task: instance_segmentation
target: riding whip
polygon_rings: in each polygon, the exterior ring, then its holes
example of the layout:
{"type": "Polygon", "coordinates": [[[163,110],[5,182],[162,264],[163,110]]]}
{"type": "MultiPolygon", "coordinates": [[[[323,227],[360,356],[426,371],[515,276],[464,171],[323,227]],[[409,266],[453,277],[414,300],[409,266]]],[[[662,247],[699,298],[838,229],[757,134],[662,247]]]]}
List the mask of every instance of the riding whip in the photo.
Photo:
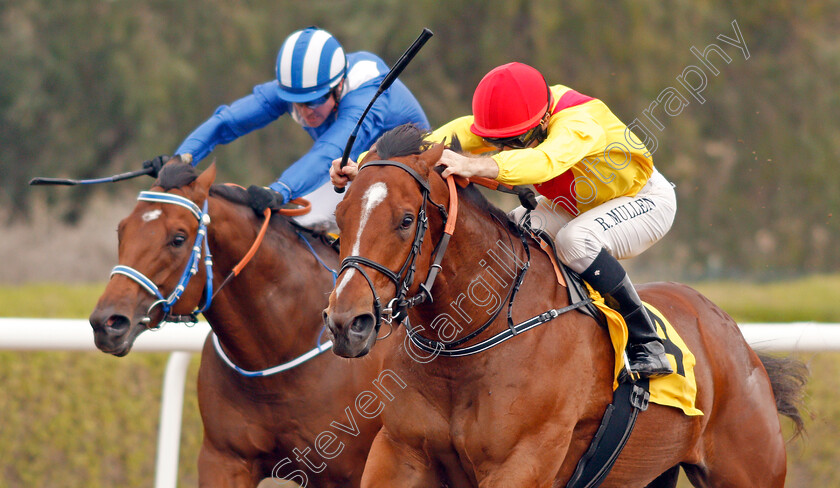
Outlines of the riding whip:
{"type": "Polygon", "coordinates": [[[29,185],[33,186],[44,185],[63,185],[67,186],[93,184],[114,182],[133,178],[144,175],[151,174],[155,168],[142,168],[144,169],[119,174],[103,178],[81,180],[58,178],[37,177],[33,178],[29,181],[29,185]]]}
{"type": "MultiPolygon", "coordinates": [[[[352,132],[348,140],[341,159],[340,167],[343,168],[347,163],[351,149],[357,137],[358,132],[363,121],[375,102],[382,93],[389,88],[429,38],[433,36],[433,32],[427,28],[424,28],[420,35],[395,63],[380,84],[378,89],[367,107],[362,114],[352,132]]],[[[345,188],[334,187],[336,193],[343,193],[345,188]]]]}

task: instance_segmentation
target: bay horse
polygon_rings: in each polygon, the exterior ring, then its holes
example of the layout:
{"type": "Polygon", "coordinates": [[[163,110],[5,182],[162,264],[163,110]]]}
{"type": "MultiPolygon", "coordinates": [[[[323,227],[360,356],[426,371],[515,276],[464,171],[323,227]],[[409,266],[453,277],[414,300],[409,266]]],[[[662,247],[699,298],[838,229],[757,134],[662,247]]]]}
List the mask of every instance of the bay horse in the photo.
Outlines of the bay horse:
{"type": "Polygon", "coordinates": [[[198,375],[198,399],[204,433],[198,461],[199,483],[202,487],[255,487],[263,478],[274,477],[322,487],[358,486],[368,449],[381,424],[379,418],[363,418],[352,410],[358,394],[371,389],[381,368],[381,358],[352,363],[324,352],[329,344],[316,348],[322,339],[321,312],[334,282],[337,253],[324,241],[308,238],[286,217],[274,214],[262,242],[250,262],[226,284],[221,284],[249,251],[264,221],[249,206],[246,190],[228,185],[212,185],[216,172],[214,164],[199,175],[192,167],[176,159],[165,165],[151,192],[142,192],[135,209],[118,224],[119,263],[90,317],[98,349],[116,356],[126,356],[138,334],[158,326],[164,317],[164,304],[157,297],[175,291],[189,260],[197,261],[197,271],[167,313],[168,317],[188,316],[213,296],[204,314],[213,331],[204,344],[198,375]],[[261,377],[256,370],[270,372],[292,361],[300,362],[308,356],[317,356],[287,371],[261,377]],[[200,265],[209,251],[212,256],[212,280],[215,291],[208,296],[207,267],[200,265]],[[196,239],[198,233],[206,233],[206,247],[196,239]],[[202,253],[191,258],[192,242],[202,253]]]}
{"type": "MultiPolygon", "coordinates": [[[[362,481],[364,488],[399,486],[403,488],[439,486],[495,488],[565,487],[598,427],[613,394],[614,354],[607,332],[589,315],[572,311],[477,354],[463,357],[433,357],[406,340],[406,328],[396,329],[384,363],[409,385],[383,410],[383,425],[371,448],[362,481]]],[[[433,168],[444,146],[424,144],[422,131],[400,127],[382,136],[364,162],[335,215],[342,234],[342,267],[324,315],[337,354],[349,358],[367,355],[375,345],[381,322],[398,321],[406,306],[412,329],[429,343],[462,343],[464,349],[508,328],[504,316],[491,313],[509,306],[506,297],[515,280],[488,257],[502,242],[515,256],[507,256],[512,271],[528,260],[521,237],[512,231],[505,214],[491,205],[472,185],[457,190],[459,209],[451,240],[443,231],[454,215],[448,185],[433,168]],[[477,336],[478,325],[489,320],[489,326],[477,336]]],[[[652,404],[639,415],[631,436],[602,487],[674,487],[681,466],[694,487],[783,487],[786,473],[786,451],[778,413],[792,417],[798,432],[804,427],[796,404],[806,377],[798,361],[758,356],[745,341],[733,319],[697,291],[678,283],[656,283],[638,287],[641,297],[668,318],[696,358],[697,406],[705,415],[686,416],[679,409],[652,404]]],[[[547,254],[532,252],[529,270],[511,304],[514,322],[569,305],[566,289],[559,285],[547,254]]]]}

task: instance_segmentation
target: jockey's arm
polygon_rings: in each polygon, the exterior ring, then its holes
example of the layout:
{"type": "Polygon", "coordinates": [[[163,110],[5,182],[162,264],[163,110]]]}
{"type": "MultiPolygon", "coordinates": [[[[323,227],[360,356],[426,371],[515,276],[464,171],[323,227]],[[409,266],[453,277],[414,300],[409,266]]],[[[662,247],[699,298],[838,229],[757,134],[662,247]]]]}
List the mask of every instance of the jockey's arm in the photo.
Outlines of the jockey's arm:
{"type": "Polygon", "coordinates": [[[330,172],[330,178],[334,186],[338,188],[344,188],[348,183],[354,179],[358,172],[358,164],[351,159],[348,159],[346,164],[343,168],[340,166],[341,162],[341,158],[337,158],[332,161],[330,172]]]}
{"type": "Polygon", "coordinates": [[[499,166],[493,158],[484,156],[472,157],[462,155],[446,148],[436,166],[444,166],[445,168],[441,175],[445,178],[451,175],[455,175],[468,178],[478,176],[492,179],[496,179],[499,174],[499,166]]]}
{"type": "Polygon", "coordinates": [[[223,105],[217,108],[213,115],[192,132],[172,154],[191,154],[193,167],[205,157],[219,144],[226,144],[252,131],[264,127],[287,112],[285,103],[278,99],[274,93],[273,82],[269,82],[254,87],[253,93],[238,100],[229,105],[223,105]]]}

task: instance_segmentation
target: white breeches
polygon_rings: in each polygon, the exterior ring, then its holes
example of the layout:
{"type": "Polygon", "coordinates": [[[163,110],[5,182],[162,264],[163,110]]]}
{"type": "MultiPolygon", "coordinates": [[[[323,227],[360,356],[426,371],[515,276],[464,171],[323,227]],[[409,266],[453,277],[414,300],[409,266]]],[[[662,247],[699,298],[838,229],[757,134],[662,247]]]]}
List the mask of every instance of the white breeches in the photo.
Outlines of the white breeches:
{"type": "Polygon", "coordinates": [[[325,184],[303,197],[311,203],[311,211],[304,215],[298,217],[294,217],[295,222],[303,226],[317,231],[338,233],[335,216],[335,208],[341,201],[344,195],[335,192],[332,182],[328,180],[325,184]]]}
{"type": "MultiPolygon", "coordinates": [[[[644,187],[633,197],[619,197],[608,201],[575,217],[570,214],[560,205],[554,205],[545,197],[538,197],[539,206],[531,214],[531,226],[535,229],[542,229],[554,236],[560,259],[573,270],[579,273],[587,269],[604,247],[616,259],[630,258],[640,254],[662,238],[672,226],[677,206],[673,185],[654,168],[654,173],[644,187]]],[[[518,222],[526,210],[522,207],[518,207],[510,213],[511,218],[518,222]]]]}

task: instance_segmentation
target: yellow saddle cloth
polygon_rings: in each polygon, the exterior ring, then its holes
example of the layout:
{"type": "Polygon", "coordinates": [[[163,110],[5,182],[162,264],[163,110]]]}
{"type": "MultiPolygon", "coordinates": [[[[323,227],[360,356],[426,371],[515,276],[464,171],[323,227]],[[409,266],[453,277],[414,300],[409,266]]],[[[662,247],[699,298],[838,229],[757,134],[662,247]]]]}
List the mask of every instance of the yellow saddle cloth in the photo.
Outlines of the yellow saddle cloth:
{"type": "MultiPolygon", "coordinates": [[[[663,377],[651,379],[649,383],[650,402],[681,409],[686,415],[693,416],[703,415],[702,411],[694,407],[697,389],[693,369],[696,362],[695,358],[674,328],[661,312],[649,304],[644,303],[648,310],[653,313],[652,318],[657,327],[657,333],[664,341],[666,352],[674,373],[663,377]]],[[[607,319],[609,333],[615,352],[615,369],[613,389],[618,388],[618,376],[624,366],[623,353],[628,343],[628,331],[627,326],[621,314],[606,305],[599,293],[589,288],[590,295],[594,303],[607,319]]]]}

